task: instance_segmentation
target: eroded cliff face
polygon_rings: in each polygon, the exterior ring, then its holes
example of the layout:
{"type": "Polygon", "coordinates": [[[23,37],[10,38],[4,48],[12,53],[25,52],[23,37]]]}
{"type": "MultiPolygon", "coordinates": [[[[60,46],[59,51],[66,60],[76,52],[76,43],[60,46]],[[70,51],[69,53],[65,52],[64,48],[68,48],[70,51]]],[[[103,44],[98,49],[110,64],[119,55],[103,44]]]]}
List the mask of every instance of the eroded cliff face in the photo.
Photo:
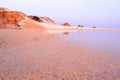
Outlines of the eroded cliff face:
{"type": "Polygon", "coordinates": [[[9,9],[0,7],[0,12],[5,11],[9,11],[9,9]]]}
{"type": "Polygon", "coordinates": [[[53,20],[48,17],[44,17],[34,16],[28,16],[21,12],[16,11],[12,11],[6,8],[1,8],[0,6],[0,29],[22,29],[23,25],[20,23],[25,20],[27,19],[25,18],[32,19],[31,22],[33,20],[39,22],[47,23],[52,24],[56,24],[53,20]]]}
{"type": "Polygon", "coordinates": [[[20,27],[19,22],[25,19],[24,18],[26,15],[23,13],[16,11],[11,11],[5,8],[4,10],[4,8],[0,8],[0,28],[4,28],[2,29],[9,28],[16,28],[20,27]]]}
{"type": "Polygon", "coordinates": [[[53,20],[48,17],[44,17],[34,16],[28,16],[29,18],[39,22],[47,23],[52,24],[56,24],[53,20]]]}

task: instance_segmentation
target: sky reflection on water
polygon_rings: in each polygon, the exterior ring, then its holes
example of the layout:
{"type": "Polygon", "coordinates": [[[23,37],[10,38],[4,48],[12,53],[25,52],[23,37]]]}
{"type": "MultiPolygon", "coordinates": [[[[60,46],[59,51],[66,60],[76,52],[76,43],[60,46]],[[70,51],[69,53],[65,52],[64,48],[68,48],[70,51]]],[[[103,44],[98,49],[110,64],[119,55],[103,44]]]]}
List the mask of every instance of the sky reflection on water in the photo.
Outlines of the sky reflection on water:
{"type": "Polygon", "coordinates": [[[59,34],[59,36],[68,40],[69,41],[74,43],[75,45],[80,46],[87,48],[89,48],[95,50],[107,50],[115,54],[120,54],[120,48],[119,50],[120,46],[120,32],[116,31],[110,31],[94,30],[80,30],[82,31],[71,32],[69,33],[65,32],[68,34],[59,34]]]}

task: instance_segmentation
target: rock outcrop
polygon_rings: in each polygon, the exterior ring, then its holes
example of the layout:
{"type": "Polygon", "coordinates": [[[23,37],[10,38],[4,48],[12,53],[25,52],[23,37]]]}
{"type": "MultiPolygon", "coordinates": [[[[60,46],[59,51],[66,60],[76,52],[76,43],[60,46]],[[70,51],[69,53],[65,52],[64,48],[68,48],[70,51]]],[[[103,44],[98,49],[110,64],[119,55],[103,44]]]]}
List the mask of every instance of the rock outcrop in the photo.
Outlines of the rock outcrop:
{"type": "Polygon", "coordinates": [[[94,28],[96,28],[96,26],[91,27],[94,28]]]}
{"type": "Polygon", "coordinates": [[[56,24],[53,20],[48,17],[44,17],[34,16],[28,16],[29,18],[39,22],[48,23],[52,24],[56,24]]]}
{"type": "Polygon", "coordinates": [[[45,23],[56,24],[55,21],[54,21],[48,17],[39,17],[41,21],[45,23]]]}
{"type": "Polygon", "coordinates": [[[37,16],[29,16],[27,17],[38,22],[42,22],[42,20],[37,16]]]}
{"type": "Polygon", "coordinates": [[[26,15],[24,13],[16,11],[11,11],[5,8],[4,10],[4,8],[0,8],[0,28],[4,29],[8,28],[6,29],[11,28],[9,29],[14,28],[19,28],[20,27],[19,22],[23,20],[26,15]]]}
{"type": "Polygon", "coordinates": [[[76,27],[85,27],[83,25],[79,25],[76,27]]]}
{"type": "Polygon", "coordinates": [[[67,22],[62,25],[64,26],[72,26],[67,22]]]}

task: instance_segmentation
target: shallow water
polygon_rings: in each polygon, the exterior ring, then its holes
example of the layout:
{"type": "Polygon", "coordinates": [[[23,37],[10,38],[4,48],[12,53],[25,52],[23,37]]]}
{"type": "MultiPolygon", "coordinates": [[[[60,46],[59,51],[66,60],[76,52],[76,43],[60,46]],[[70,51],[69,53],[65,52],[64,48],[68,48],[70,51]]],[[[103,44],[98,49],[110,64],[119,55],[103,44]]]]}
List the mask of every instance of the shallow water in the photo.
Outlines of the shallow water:
{"type": "Polygon", "coordinates": [[[61,33],[63,34],[59,34],[59,36],[73,43],[78,46],[87,48],[91,49],[95,51],[95,50],[108,51],[111,53],[115,54],[120,55],[120,32],[118,31],[110,31],[104,30],[106,31],[102,30],[82,30],[80,31],[75,31],[77,32],[73,31],[75,32],[70,32],[67,34],[61,33]]]}
{"type": "Polygon", "coordinates": [[[1,43],[0,54],[0,80],[119,80],[120,78],[119,73],[120,75],[120,61],[119,57],[120,53],[119,47],[120,47],[119,43],[120,37],[120,33],[115,31],[109,31],[89,30],[84,30],[71,32],[68,34],[67,32],[63,34],[64,33],[58,33],[52,34],[41,32],[38,30],[22,30],[24,31],[2,30],[4,31],[0,31],[0,34],[4,34],[0,36],[1,43]]]}

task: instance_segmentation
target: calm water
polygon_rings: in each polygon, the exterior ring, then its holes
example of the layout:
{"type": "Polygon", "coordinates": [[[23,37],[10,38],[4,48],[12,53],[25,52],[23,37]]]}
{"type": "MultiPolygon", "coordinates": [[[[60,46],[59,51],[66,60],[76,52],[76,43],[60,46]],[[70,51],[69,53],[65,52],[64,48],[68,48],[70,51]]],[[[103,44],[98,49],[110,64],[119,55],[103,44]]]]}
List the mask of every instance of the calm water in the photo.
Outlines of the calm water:
{"type": "Polygon", "coordinates": [[[1,43],[0,54],[0,80],[44,80],[42,79],[49,80],[119,80],[120,78],[120,49],[120,32],[114,31],[87,30],[76,31],[68,33],[58,33],[51,35],[53,34],[45,34],[37,30],[38,31],[34,30],[31,31],[27,30],[20,31],[8,30],[3,31],[0,31],[0,34],[5,34],[0,36],[1,43]],[[27,35],[30,34],[32,35],[27,35]]]}
{"type": "Polygon", "coordinates": [[[120,56],[120,32],[116,31],[110,31],[94,30],[80,30],[82,31],[72,32],[71,32],[67,34],[59,34],[59,36],[66,39],[71,42],[72,42],[76,45],[87,48],[94,50],[103,50],[111,52],[109,53],[119,54],[120,56]]]}

